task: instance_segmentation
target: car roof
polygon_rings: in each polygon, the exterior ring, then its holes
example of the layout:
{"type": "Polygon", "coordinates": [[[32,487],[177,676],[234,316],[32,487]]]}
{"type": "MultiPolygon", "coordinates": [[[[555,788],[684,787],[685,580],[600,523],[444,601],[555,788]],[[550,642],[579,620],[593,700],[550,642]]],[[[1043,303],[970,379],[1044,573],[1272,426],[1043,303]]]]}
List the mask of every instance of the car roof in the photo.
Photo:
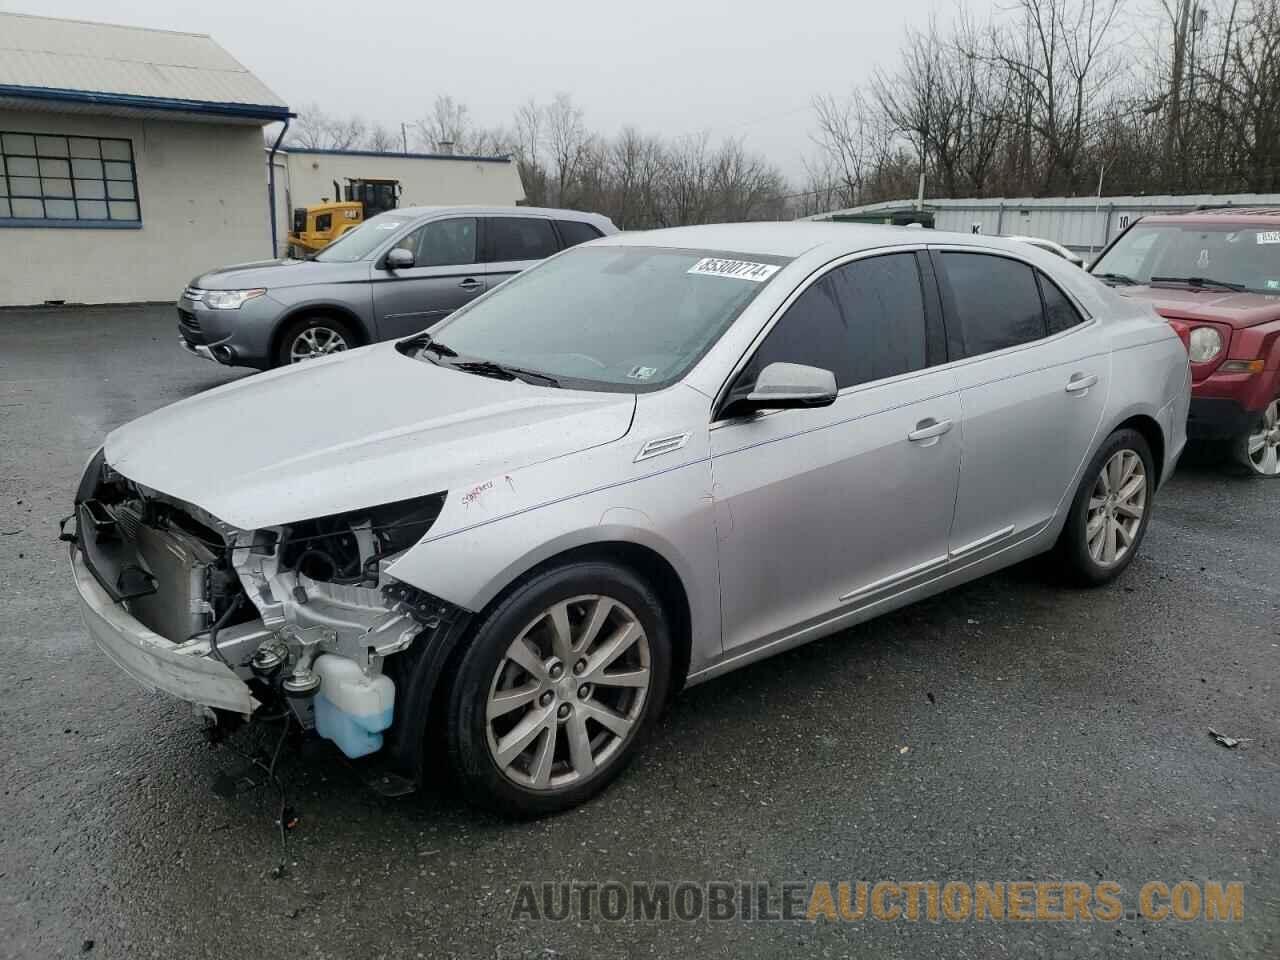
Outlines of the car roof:
{"type": "Polygon", "coordinates": [[[851,253],[885,246],[930,244],[945,245],[967,245],[1014,250],[1020,249],[1002,238],[886,225],[805,221],[779,222],[759,222],[703,225],[623,233],[592,242],[594,246],[609,245],[642,246],[729,252],[789,258],[797,258],[819,247],[829,247],[833,254],[843,251],[851,253]]]}
{"type": "Polygon", "coordinates": [[[1142,222],[1155,223],[1191,224],[1215,220],[1226,220],[1247,223],[1274,225],[1280,220],[1280,207],[1222,207],[1199,210],[1176,214],[1159,214],[1142,217],[1142,222]]]}

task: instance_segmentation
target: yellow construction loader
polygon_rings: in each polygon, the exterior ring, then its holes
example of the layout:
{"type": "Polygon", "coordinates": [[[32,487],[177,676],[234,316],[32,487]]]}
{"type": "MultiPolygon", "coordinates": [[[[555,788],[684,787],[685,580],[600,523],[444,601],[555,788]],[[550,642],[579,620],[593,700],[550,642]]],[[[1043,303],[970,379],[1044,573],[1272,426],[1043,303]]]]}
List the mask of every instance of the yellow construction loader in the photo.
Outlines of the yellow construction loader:
{"type": "Polygon", "coordinates": [[[400,193],[399,181],[394,180],[358,178],[348,178],[344,189],[334,180],[334,195],[345,199],[332,201],[324,197],[320,203],[294,209],[292,227],[288,236],[289,254],[294,257],[303,258],[324,248],[368,218],[397,206],[400,193]]]}

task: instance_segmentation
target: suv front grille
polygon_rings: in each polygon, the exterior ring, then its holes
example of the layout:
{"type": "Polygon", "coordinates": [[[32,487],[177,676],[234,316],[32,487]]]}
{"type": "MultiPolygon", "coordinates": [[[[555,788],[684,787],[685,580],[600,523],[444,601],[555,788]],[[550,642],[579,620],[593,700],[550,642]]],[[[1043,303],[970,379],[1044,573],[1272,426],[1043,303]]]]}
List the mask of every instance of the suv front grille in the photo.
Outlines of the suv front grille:
{"type": "Polygon", "coordinates": [[[200,326],[198,319],[190,312],[179,308],[178,312],[180,324],[193,331],[200,331],[200,326]]]}

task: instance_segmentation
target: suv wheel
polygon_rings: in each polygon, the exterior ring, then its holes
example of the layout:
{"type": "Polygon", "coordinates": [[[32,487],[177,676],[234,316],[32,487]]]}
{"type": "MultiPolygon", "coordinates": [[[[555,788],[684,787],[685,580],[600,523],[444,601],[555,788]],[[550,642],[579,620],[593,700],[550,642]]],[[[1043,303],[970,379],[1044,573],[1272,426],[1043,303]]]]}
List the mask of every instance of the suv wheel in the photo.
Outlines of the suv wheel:
{"type": "Polygon", "coordinates": [[[313,316],[299,319],[289,324],[281,338],[276,360],[278,365],[289,365],[344,351],[358,345],[349,327],[339,320],[322,316],[313,316]]]}
{"type": "Polygon", "coordinates": [[[669,623],[659,600],[648,585],[625,568],[602,562],[581,562],[550,570],[522,583],[485,616],[458,665],[448,700],[447,743],[450,760],[465,794],[474,802],[509,816],[528,817],[558,812],[580,803],[602,790],[629,762],[658,715],[667,692],[671,663],[669,623]]]}
{"type": "Polygon", "coordinates": [[[1255,430],[1241,436],[1235,442],[1233,448],[1233,458],[1253,475],[1266,478],[1280,477],[1280,398],[1269,404],[1255,430]]]}
{"type": "Polygon", "coordinates": [[[1134,559],[1147,528],[1154,489],[1154,470],[1148,443],[1137,431],[1125,429],[1114,432],[1092,460],[1083,477],[1058,544],[1059,555],[1075,579],[1086,585],[1099,585],[1114,579],[1134,559]]]}

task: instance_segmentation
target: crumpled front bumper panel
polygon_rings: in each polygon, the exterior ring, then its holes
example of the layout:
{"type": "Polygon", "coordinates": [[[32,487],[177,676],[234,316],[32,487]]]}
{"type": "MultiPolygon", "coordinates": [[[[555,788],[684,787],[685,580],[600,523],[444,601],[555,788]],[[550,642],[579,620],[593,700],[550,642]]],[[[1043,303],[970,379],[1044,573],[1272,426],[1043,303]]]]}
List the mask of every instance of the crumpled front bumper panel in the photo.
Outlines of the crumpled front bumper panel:
{"type": "Polygon", "coordinates": [[[153,632],[113,601],[89,570],[78,546],[72,543],[70,553],[73,574],[80,601],[81,611],[88,630],[104,653],[123,670],[149,690],[158,690],[192,703],[216,707],[246,715],[253,711],[255,703],[246,684],[226,665],[208,657],[197,647],[181,651],[175,644],[153,632]]]}

